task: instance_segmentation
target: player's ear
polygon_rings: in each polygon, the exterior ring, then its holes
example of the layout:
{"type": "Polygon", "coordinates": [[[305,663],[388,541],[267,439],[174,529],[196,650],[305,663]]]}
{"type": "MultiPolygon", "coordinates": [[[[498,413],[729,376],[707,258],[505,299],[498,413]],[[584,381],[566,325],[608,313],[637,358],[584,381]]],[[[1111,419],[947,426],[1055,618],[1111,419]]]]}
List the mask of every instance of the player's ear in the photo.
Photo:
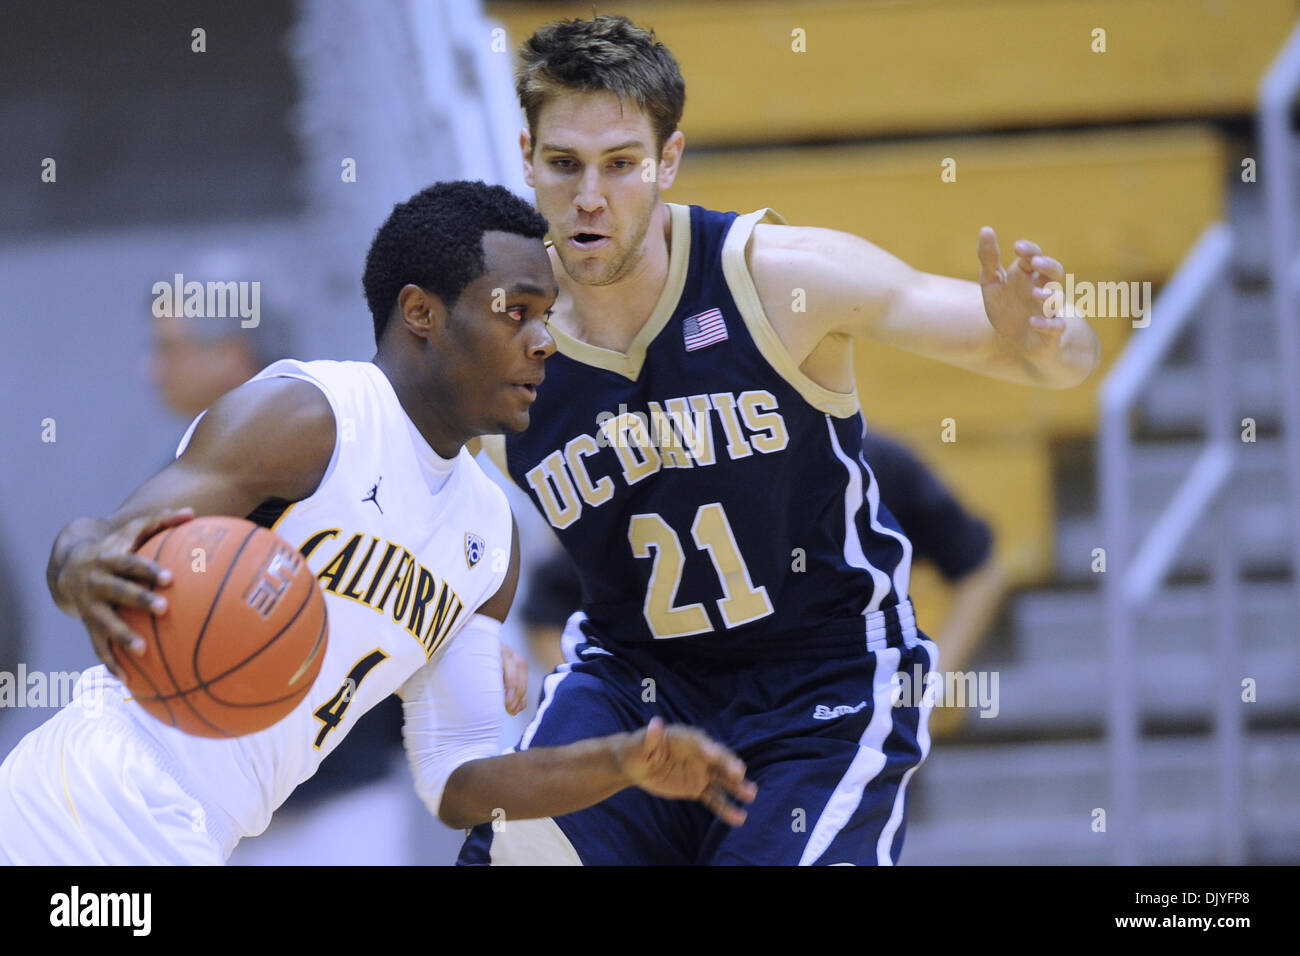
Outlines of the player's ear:
{"type": "Polygon", "coordinates": [[[521,129],[520,136],[520,146],[523,157],[524,176],[526,184],[531,188],[535,188],[532,158],[532,143],[530,133],[526,127],[521,129]]]}
{"type": "Polygon", "coordinates": [[[414,284],[407,284],[399,292],[397,303],[397,312],[405,327],[420,338],[429,338],[435,329],[442,325],[446,318],[446,309],[439,297],[426,291],[414,284]]]}
{"type": "Polygon", "coordinates": [[[657,180],[660,190],[666,190],[672,185],[676,175],[684,148],[684,134],[679,130],[675,130],[665,141],[661,153],[657,180]]]}

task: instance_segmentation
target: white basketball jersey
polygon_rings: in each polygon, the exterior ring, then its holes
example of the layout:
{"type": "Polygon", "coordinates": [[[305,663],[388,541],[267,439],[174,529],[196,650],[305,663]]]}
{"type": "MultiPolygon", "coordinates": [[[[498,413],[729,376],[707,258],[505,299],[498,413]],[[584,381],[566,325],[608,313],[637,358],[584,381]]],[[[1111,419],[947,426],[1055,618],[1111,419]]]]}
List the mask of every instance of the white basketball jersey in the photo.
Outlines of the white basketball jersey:
{"type": "MultiPolygon", "coordinates": [[[[158,742],[208,803],[231,817],[233,836],[256,835],[267,827],[272,813],[302,781],[308,779],[359,718],[440,653],[477,608],[500,588],[510,561],[512,521],[506,497],[463,448],[453,460],[440,459],[410,422],[384,373],[374,363],[284,360],[270,365],[255,378],[291,377],[320,386],[334,410],[337,432],[334,456],[316,493],[288,507],[272,529],[304,554],[325,595],[329,626],[328,645],[319,675],[306,699],[288,716],[267,730],[232,740],[195,738],[137,712],[137,722],[158,742]]],[[[184,451],[198,419],[183,438],[177,455],[184,451]]]]}

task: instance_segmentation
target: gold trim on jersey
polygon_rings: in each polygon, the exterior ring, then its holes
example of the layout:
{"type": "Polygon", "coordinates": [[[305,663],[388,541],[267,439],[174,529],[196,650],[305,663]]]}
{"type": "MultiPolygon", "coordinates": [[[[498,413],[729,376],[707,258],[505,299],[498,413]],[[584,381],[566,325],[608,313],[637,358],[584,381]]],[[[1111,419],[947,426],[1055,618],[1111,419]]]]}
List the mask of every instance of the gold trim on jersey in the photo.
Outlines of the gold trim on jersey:
{"type": "Polygon", "coordinates": [[[746,261],[745,251],[755,225],[761,221],[784,225],[784,219],[771,208],[763,208],[734,219],[725,239],[721,256],[724,276],[739,311],[759,351],[770,365],[814,408],[840,418],[848,418],[859,413],[860,406],[856,388],[850,393],[835,392],[816,383],[801,370],[777,335],[765,313],[746,261]]]}
{"type": "Polygon", "coordinates": [[[275,533],[277,528],[285,519],[293,509],[298,502],[290,502],[277,518],[274,523],[270,526],[269,530],[275,533]]]}
{"type": "Polygon", "coordinates": [[[690,255],[691,222],[689,206],[666,202],[671,218],[671,237],[667,278],[663,289],[649,318],[633,340],[626,353],[598,347],[574,338],[552,324],[549,329],[559,351],[568,357],[585,364],[617,373],[635,382],[643,366],[647,348],[663,329],[676,310],[687,277],[690,255]]]}
{"type": "Polygon", "coordinates": [[[67,783],[66,770],[66,739],[61,748],[61,769],[63,785],[66,800],[70,810],[78,826],[81,827],[79,817],[71,800],[70,794],[67,783]]]}

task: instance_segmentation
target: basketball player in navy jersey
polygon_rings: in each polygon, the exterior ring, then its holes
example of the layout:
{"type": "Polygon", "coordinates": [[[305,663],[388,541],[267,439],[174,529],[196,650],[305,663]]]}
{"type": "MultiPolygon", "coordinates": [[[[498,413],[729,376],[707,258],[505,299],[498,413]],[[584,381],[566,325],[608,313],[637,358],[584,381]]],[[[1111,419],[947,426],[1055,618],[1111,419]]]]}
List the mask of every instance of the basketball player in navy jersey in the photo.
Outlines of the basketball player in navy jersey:
{"type": "Polygon", "coordinates": [[[170,573],[133,550],[153,533],[200,514],[246,515],[290,538],[321,581],[332,629],[319,676],[306,699],[287,718],[256,734],[221,740],[194,738],[147,715],[103,668],[91,668],[78,682],[75,701],[23,739],[0,767],[0,863],[221,863],[241,838],[263,832],[273,813],[369,708],[395,691],[404,699],[405,736],[417,789],[431,810],[453,827],[574,810],[629,786],[647,786],[664,796],[702,799],[734,825],[754,791],[736,757],[698,730],[653,722],[631,732],[523,754],[496,755],[503,699],[498,631],[513,599],[520,561],[517,535],[506,499],[462,447],[479,434],[523,430],[553,342],[545,326],[555,287],[541,240],[547,225],[529,205],[499,186],[442,182],[398,205],[372,242],[363,280],[378,342],[374,362],[279,361],[215,402],[191,427],[174,462],[135,490],[112,517],[73,520],[56,538],[46,576],[59,607],[81,618],[106,669],[117,672],[108,642],[141,654],[145,643],[115,613],[119,605],[165,615],[170,573]],[[383,512],[371,504],[378,474],[383,512]],[[481,560],[499,547],[503,561],[481,560]],[[363,656],[373,662],[354,678],[363,656]]]}
{"type": "Polygon", "coordinates": [[[483,445],[548,519],[581,573],[585,607],[566,627],[567,661],[545,679],[538,711],[517,747],[521,750],[639,726],[650,714],[702,727],[745,759],[759,790],[744,828],[723,827],[695,808],[628,790],[579,813],[525,823],[501,833],[477,826],[461,851],[460,863],[529,862],[684,864],[888,864],[897,862],[904,837],[907,780],[928,753],[928,705],[921,691],[900,695],[901,681],[936,668],[936,648],[917,628],[907,592],[911,545],[880,498],[870,466],[861,453],[863,423],[854,386],[850,346],[856,336],[907,349],[976,372],[1038,387],[1067,388],[1082,382],[1098,364],[1099,340],[1081,317],[1047,315],[1045,282],[1063,277],[1061,265],[1028,240],[1015,243],[1016,260],[1004,270],[992,228],[978,234],[978,283],[920,273],[860,237],[832,230],[786,226],[770,209],[740,215],[663,202],[683,155],[684,82],[669,50],[624,18],[607,16],[549,24],[523,43],[516,86],[528,124],[521,137],[526,178],[550,227],[550,258],[560,289],[550,329],[558,345],[527,430],[483,445]]]}

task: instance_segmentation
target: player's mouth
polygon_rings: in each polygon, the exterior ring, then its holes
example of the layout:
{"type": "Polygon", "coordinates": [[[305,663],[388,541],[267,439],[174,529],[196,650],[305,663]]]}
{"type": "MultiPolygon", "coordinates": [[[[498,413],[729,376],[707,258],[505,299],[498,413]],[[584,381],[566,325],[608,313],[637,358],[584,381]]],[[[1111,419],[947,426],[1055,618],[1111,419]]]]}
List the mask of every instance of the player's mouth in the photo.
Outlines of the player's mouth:
{"type": "Polygon", "coordinates": [[[609,236],[603,234],[583,231],[575,233],[570,235],[568,241],[571,247],[584,251],[593,251],[601,248],[612,241],[609,236]]]}
{"type": "Polygon", "coordinates": [[[512,383],[511,387],[524,397],[530,402],[535,401],[537,394],[537,388],[541,383],[542,379],[532,379],[522,382],[512,383]]]}

